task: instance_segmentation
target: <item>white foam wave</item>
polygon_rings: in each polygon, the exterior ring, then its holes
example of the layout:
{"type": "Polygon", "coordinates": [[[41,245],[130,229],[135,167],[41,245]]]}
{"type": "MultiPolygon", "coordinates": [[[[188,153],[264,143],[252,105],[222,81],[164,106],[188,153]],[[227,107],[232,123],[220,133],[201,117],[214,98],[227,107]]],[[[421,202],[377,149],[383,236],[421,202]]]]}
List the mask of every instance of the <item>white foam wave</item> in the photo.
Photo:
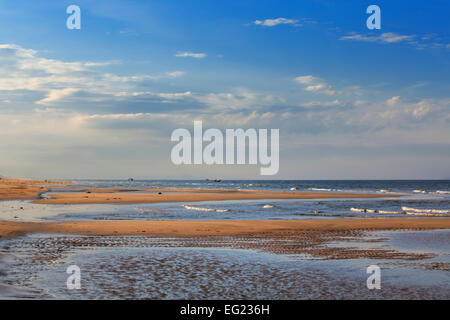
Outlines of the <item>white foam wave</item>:
{"type": "Polygon", "coordinates": [[[372,209],[366,209],[354,208],[350,208],[350,211],[354,212],[369,213],[378,213],[378,210],[372,209]]]}
{"type": "Polygon", "coordinates": [[[450,215],[450,210],[430,209],[420,209],[407,207],[403,206],[401,211],[392,211],[372,209],[354,208],[350,208],[350,211],[354,212],[365,213],[369,213],[390,214],[401,214],[421,216],[448,216],[449,213],[450,215]]]}
{"type": "Polygon", "coordinates": [[[216,212],[221,213],[230,211],[227,209],[220,209],[204,208],[191,206],[185,205],[183,207],[188,210],[193,210],[207,212],[216,212]]]}
{"type": "Polygon", "coordinates": [[[450,191],[444,190],[438,190],[433,192],[433,191],[428,192],[424,190],[413,190],[414,193],[431,194],[438,194],[443,195],[450,194],[450,191]]]}
{"type": "Polygon", "coordinates": [[[421,213],[442,214],[449,214],[450,212],[450,210],[432,209],[420,209],[408,207],[403,206],[405,207],[402,207],[402,210],[408,213],[421,213]]]}
{"type": "Polygon", "coordinates": [[[406,212],[404,213],[408,215],[421,216],[445,216],[447,215],[441,214],[432,213],[422,212],[406,212]]]}
{"type": "Polygon", "coordinates": [[[367,209],[355,208],[351,208],[350,211],[354,212],[367,213],[371,213],[388,214],[405,214],[405,212],[403,211],[392,211],[373,209],[367,209]]]}
{"type": "Polygon", "coordinates": [[[332,191],[332,189],[324,188],[309,188],[309,190],[318,191],[332,191]]]}
{"type": "Polygon", "coordinates": [[[275,206],[271,205],[264,205],[263,208],[272,208],[275,206]]]}

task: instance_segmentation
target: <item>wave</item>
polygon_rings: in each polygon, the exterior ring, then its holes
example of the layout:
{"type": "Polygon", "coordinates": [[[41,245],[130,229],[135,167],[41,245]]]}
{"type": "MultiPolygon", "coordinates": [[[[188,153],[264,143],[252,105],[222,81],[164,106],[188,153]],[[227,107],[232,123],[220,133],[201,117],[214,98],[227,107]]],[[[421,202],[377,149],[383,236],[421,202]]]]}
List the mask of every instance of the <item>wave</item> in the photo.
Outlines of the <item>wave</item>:
{"type": "Polygon", "coordinates": [[[372,209],[352,208],[350,208],[350,211],[354,212],[365,213],[369,213],[390,214],[404,214],[408,215],[427,216],[447,216],[450,212],[450,210],[430,209],[420,209],[407,207],[403,206],[401,211],[392,211],[372,209]]]}
{"type": "Polygon", "coordinates": [[[290,188],[291,191],[294,191],[298,189],[295,187],[290,188]]]}
{"type": "Polygon", "coordinates": [[[380,210],[372,209],[366,209],[354,208],[350,208],[350,211],[354,212],[369,213],[378,213],[379,211],[380,210]]]}
{"type": "Polygon", "coordinates": [[[221,213],[230,211],[227,209],[220,209],[204,208],[191,206],[185,205],[183,207],[188,210],[193,210],[207,212],[216,212],[221,213]]]}
{"type": "Polygon", "coordinates": [[[430,192],[423,190],[413,190],[414,193],[431,194],[450,194],[450,191],[442,190],[430,191],[430,192]]]}
{"type": "Polygon", "coordinates": [[[408,213],[408,212],[415,213],[425,213],[442,214],[449,214],[450,212],[450,210],[432,209],[421,209],[406,207],[402,207],[402,210],[408,213]]]}
{"type": "Polygon", "coordinates": [[[403,212],[408,215],[421,216],[447,216],[444,214],[428,213],[426,212],[403,212]]]}
{"type": "Polygon", "coordinates": [[[336,191],[336,189],[320,188],[309,188],[309,190],[316,191],[336,191]]]}
{"type": "Polygon", "coordinates": [[[264,205],[263,208],[272,208],[275,206],[271,205],[264,205]]]}
{"type": "Polygon", "coordinates": [[[450,194],[450,191],[446,191],[438,190],[434,193],[439,194],[450,194]]]}

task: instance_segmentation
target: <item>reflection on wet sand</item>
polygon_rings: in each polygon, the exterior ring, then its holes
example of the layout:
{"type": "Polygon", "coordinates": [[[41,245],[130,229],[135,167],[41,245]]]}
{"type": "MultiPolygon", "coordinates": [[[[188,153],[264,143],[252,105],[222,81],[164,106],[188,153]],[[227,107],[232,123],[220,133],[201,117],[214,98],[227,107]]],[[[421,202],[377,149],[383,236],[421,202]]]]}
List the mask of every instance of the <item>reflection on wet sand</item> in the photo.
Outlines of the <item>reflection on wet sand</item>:
{"type": "MultiPolygon", "coordinates": [[[[419,253],[400,250],[391,244],[392,240],[396,245],[402,241],[386,233],[332,232],[325,236],[305,237],[301,243],[296,237],[281,237],[272,239],[253,237],[192,237],[158,238],[143,236],[81,236],[37,235],[6,240],[2,242],[1,250],[16,252],[3,265],[6,284],[26,288],[38,298],[103,299],[346,299],[404,298],[413,299],[448,299],[448,273],[443,269],[428,269],[424,267],[437,261],[449,263],[448,253],[440,251],[438,242],[430,242],[428,235],[425,250],[419,253]],[[366,288],[366,266],[377,263],[383,270],[383,290],[371,291],[366,288]],[[66,267],[74,264],[80,267],[82,275],[82,289],[73,291],[66,288],[66,267]]],[[[441,231],[440,240],[450,241],[450,231],[441,231]]]]}

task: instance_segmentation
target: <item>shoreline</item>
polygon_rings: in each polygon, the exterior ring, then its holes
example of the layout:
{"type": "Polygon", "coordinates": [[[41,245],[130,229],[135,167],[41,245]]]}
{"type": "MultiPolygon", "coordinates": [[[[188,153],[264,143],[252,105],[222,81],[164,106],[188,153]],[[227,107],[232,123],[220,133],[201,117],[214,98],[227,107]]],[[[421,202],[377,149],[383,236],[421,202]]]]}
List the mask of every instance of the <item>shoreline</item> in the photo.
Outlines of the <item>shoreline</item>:
{"type": "Polygon", "coordinates": [[[375,194],[365,193],[323,192],[278,191],[260,190],[195,189],[191,188],[136,188],[132,189],[106,188],[78,188],[69,186],[70,182],[61,181],[6,179],[0,179],[0,200],[32,200],[36,204],[129,204],[152,203],[191,202],[240,200],[280,200],[289,199],[293,200],[310,199],[321,199],[390,198],[403,196],[396,194],[375,194]],[[69,189],[75,191],[60,193],[53,193],[50,198],[43,199],[40,195],[50,192],[51,189],[69,189]],[[50,189],[49,185],[56,185],[50,189]]]}
{"type": "MultiPolygon", "coordinates": [[[[96,221],[40,222],[21,222],[0,220],[0,237],[13,237],[17,235],[29,233],[45,233],[91,235],[137,235],[160,236],[221,236],[254,235],[265,237],[271,237],[290,234],[295,235],[314,232],[378,230],[419,230],[450,229],[450,217],[434,218],[420,217],[381,217],[373,218],[310,220],[217,220],[210,221],[199,220],[158,220],[138,221],[134,220],[96,221]]],[[[390,198],[401,195],[318,192],[234,190],[200,189],[174,189],[160,188],[150,189],[74,188],[69,186],[71,182],[39,180],[0,179],[0,200],[32,200],[36,204],[128,204],[215,201],[240,200],[310,199],[390,198]],[[56,185],[56,189],[74,189],[78,191],[52,194],[52,198],[42,199],[40,194],[49,192],[49,185],[56,185]]]]}
{"type": "Polygon", "coordinates": [[[50,185],[66,185],[71,183],[63,181],[39,180],[18,179],[4,178],[0,178],[0,201],[7,200],[28,200],[39,199],[40,195],[51,190],[47,187],[50,185]]]}

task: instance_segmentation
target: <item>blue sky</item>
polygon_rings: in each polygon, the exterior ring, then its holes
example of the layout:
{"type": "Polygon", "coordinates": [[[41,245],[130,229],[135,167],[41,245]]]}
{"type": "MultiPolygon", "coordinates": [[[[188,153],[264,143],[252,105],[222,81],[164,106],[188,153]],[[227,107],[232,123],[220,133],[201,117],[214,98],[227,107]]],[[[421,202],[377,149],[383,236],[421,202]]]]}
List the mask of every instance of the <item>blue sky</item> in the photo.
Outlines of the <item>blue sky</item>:
{"type": "Polygon", "coordinates": [[[216,176],[227,178],[260,178],[257,166],[176,167],[170,163],[170,133],[178,127],[191,128],[194,120],[203,120],[205,127],[226,128],[280,128],[280,171],[276,179],[450,178],[450,89],[450,37],[449,6],[446,1],[228,1],[0,1],[0,174],[12,176],[64,178],[121,178],[131,176],[145,178],[202,178],[216,176]],[[381,9],[381,30],[367,30],[365,8],[376,3],[381,9]],[[67,30],[66,7],[76,3],[81,9],[81,30],[67,30]]]}

